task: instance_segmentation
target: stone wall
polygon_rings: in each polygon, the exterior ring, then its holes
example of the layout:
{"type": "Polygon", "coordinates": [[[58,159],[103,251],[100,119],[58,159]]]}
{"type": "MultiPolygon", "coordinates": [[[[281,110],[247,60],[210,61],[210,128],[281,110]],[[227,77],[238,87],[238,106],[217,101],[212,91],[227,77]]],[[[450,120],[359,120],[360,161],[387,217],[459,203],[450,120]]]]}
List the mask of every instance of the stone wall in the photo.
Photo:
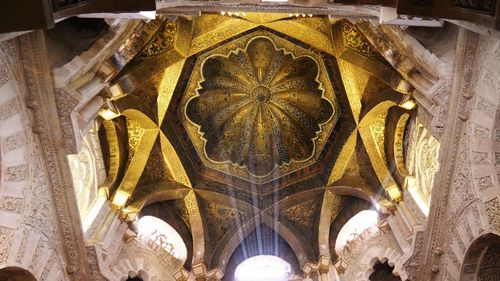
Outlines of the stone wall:
{"type": "Polygon", "coordinates": [[[27,92],[19,56],[18,41],[14,39],[0,43],[0,170],[0,268],[11,267],[20,267],[30,272],[39,280],[68,280],[65,269],[66,262],[65,251],[61,242],[59,223],[55,215],[54,204],[51,185],[48,179],[40,144],[37,136],[33,131],[31,112],[27,107],[25,103],[27,92]]]}

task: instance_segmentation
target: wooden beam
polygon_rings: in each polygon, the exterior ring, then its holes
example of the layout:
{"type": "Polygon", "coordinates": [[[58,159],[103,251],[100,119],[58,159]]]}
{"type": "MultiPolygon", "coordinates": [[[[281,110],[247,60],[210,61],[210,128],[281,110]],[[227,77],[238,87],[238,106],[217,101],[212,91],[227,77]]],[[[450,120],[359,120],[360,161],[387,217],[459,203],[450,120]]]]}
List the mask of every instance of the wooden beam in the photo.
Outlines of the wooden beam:
{"type": "Polygon", "coordinates": [[[377,5],[389,7],[397,7],[397,4],[398,0],[333,0],[330,2],[342,4],[359,5],[377,5]]]}
{"type": "Polygon", "coordinates": [[[54,25],[54,21],[49,1],[43,0],[1,0],[0,17],[0,33],[31,30],[52,28],[54,25]]]}
{"type": "Polygon", "coordinates": [[[62,18],[81,14],[94,13],[125,13],[145,11],[152,11],[156,10],[156,1],[154,0],[89,0],[83,5],[76,6],[58,11],[54,14],[56,18],[62,18]]]}
{"type": "Polygon", "coordinates": [[[423,17],[428,17],[452,19],[468,21],[485,27],[499,29],[499,25],[500,19],[499,15],[500,11],[500,1],[477,1],[455,0],[398,0],[397,5],[397,10],[398,14],[411,15],[423,17]]]}

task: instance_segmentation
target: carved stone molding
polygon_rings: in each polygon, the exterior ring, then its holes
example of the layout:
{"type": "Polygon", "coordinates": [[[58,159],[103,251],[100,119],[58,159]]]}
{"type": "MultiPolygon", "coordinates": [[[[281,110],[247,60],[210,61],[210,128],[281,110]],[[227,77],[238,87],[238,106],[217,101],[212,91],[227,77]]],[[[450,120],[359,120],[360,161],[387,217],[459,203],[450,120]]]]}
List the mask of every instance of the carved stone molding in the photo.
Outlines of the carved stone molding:
{"type": "Polygon", "coordinates": [[[381,233],[376,237],[361,242],[356,250],[355,258],[348,260],[349,265],[344,275],[344,280],[367,280],[373,271],[373,265],[378,261],[388,261],[390,265],[395,267],[394,272],[403,278],[401,279],[406,281],[407,273],[401,262],[403,251],[399,246],[394,235],[391,231],[386,233],[381,233]]]}
{"type": "Polygon", "coordinates": [[[68,163],[64,146],[63,134],[59,120],[52,85],[52,81],[47,74],[50,70],[46,55],[47,51],[42,30],[23,35],[19,38],[24,69],[25,78],[29,92],[28,101],[28,108],[33,109],[34,121],[33,131],[38,135],[42,148],[43,156],[52,188],[57,215],[63,238],[63,247],[66,253],[68,263],[66,270],[72,280],[90,280],[89,267],[84,246],[80,221],[68,163]]]}
{"type": "Polygon", "coordinates": [[[436,280],[438,270],[430,270],[437,267],[441,264],[440,255],[435,255],[432,251],[444,244],[446,238],[447,224],[442,222],[447,216],[447,211],[449,204],[449,197],[453,182],[453,176],[458,156],[457,153],[458,143],[464,135],[463,134],[468,114],[467,110],[468,108],[467,104],[472,95],[471,90],[473,86],[472,78],[474,69],[473,67],[478,38],[478,35],[465,30],[460,30],[456,55],[455,76],[449,103],[448,110],[447,129],[444,134],[441,150],[441,171],[435,179],[426,236],[424,240],[422,261],[420,265],[419,275],[417,280],[425,281],[436,280]]]}

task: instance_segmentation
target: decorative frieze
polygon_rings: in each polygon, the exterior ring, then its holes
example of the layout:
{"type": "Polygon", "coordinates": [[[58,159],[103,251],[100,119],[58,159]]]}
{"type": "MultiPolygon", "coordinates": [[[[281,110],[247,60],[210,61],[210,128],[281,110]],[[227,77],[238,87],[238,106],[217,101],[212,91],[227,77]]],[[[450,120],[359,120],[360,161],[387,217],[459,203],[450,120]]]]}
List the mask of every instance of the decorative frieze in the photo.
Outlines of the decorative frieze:
{"type": "Polygon", "coordinates": [[[480,125],[476,123],[476,124],[473,125],[473,134],[476,136],[483,138],[489,138],[490,134],[490,129],[484,126],[480,125]]]}
{"type": "Polygon", "coordinates": [[[23,261],[24,256],[27,246],[29,237],[31,233],[27,228],[23,228],[21,241],[15,259],[17,263],[21,264],[23,261]]]}
{"type": "Polygon", "coordinates": [[[25,133],[26,132],[22,131],[16,133],[1,140],[0,142],[2,146],[2,152],[4,153],[15,150],[16,149],[22,147],[26,145],[26,140],[25,133]]]}
{"type": "Polygon", "coordinates": [[[491,102],[484,98],[480,96],[479,95],[476,105],[476,109],[482,112],[491,117],[494,117],[495,115],[495,107],[491,102]]]}
{"type": "Polygon", "coordinates": [[[7,70],[7,68],[4,64],[0,64],[0,87],[6,83],[6,82],[10,80],[10,78],[9,74],[7,70]]]}
{"type": "Polygon", "coordinates": [[[488,164],[492,161],[490,161],[489,153],[487,152],[472,151],[472,162],[480,164],[488,164]]]}
{"type": "Polygon", "coordinates": [[[493,93],[499,93],[500,91],[500,81],[496,78],[494,73],[490,72],[486,72],[483,79],[484,83],[488,86],[489,86],[493,93]]]}
{"type": "Polygon", "coordinates": [[[18,214],[22,212],[22,209],[24,205],[24,198],[6,197],[0,197],[0,210],[6,211],[18,214]]]}
{"type": "Polygon", "coordinates": [[[492,177],[488,175],[489,176],[485,176],[478,178],[476,178],[476,180],[479,190],[481,191],[485,190],[494,186],[493,178],[492,177]]]}
{"type": "Polygon", "coordinates": [[[13,233],[12,230],[0,227],[0,266],[7,261],[8,258],[10,253],[10,249],[12,242],[13,233]]]}
{"type": "Polygon", "coordinates": [[[26,163],[21,165],[14,166],[8,167],[6,167],[5,172],[5,179],[8,181],[15,181],[13,182],[23,181],[27,179],[27,167],[26,163]]]}
{"type": "Polygon", "coordinates": [[[17,98],[13,98],[9,100],[0,105],[0,121],[4,121],[6,120],[12,116],[18,113],[20,108],[18,99],[17,98]]]}

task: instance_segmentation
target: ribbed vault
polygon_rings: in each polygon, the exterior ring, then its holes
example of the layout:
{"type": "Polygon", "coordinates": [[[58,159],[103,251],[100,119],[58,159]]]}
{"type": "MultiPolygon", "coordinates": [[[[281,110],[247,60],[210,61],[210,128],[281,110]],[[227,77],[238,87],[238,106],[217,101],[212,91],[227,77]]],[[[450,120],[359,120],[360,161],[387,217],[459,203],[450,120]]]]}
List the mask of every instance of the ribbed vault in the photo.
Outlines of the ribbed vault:
{"type": "Polygon", "coordinates": [[[113,84],[112,93],[106,93],[108,104],[97,121],[108,179],[103,186],[126,221],[132,221],[138,216],[153,215],[167,222],[181,234],[189,252],[185,268],[203,264],[209,269],[218,268],[231,275],[238,263],[248,257],[265,254],[281,256],[297,271],[307,262],[316,262],[321,255],[335,260],[334,245],[335,237],[347,220],[361,210],[378,208],[380,203],[401,200],[401,188],[407,174],[403,159],[405,127],[413,112],[398,106],[410,98],[411,87],[400,87],[405,81],[373,47],[354,23],[344,20],[333,20],[323,17],[298,18],[279,15],[250,13],[241,16],[203,15],[195,18],[159,19],[144,24],[136,33],[135,53],[125,53],[119,49],[108,65],[115,70],[109,79],[113,84]]]}

